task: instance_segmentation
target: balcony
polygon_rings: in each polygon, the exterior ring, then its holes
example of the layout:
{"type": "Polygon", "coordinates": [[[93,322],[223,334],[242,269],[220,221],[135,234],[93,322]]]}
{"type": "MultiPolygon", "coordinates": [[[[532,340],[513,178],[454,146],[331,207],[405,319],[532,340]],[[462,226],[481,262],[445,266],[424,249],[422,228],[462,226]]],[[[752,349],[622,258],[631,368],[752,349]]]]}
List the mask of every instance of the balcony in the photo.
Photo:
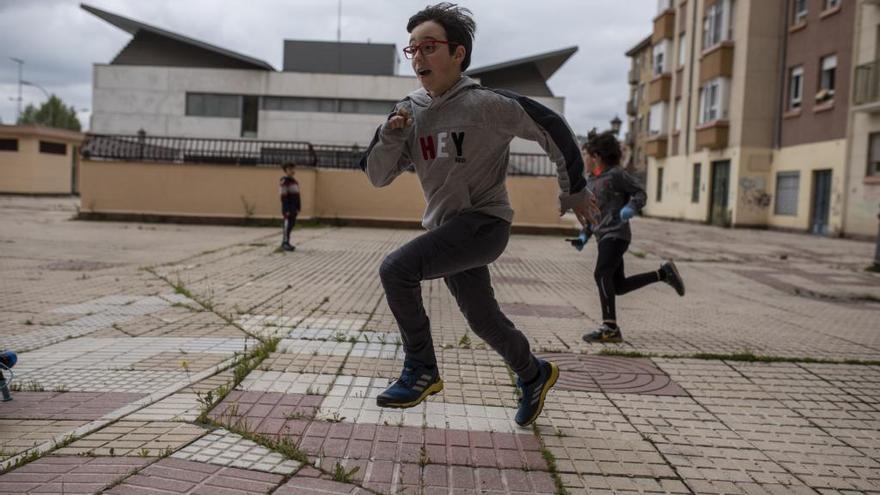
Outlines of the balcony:
{"type": "Polygon", "coordinates": [[[636,116],[637,114],[637,107],[634,100],[631,99],[627,101],[626,107],[626,111],[627,115],[632,116],[636,116]]]}
{"type": "Polygon", "coordinates": [[[855,111],[868,111],[872,113],[880,112],[880,60],[856,66],[855,73],[853,103],[855,111]]]}
{"type": "Polygon", "coordinates": [[[703,52],[700,64],[700,82],[702,83],[718,77],[732,77],[733,70],[734,47],[733,42],[726,41],[719,44],[703,52]]]}
{"type": "Polygon", "coordinates": [[[711,150],[717,150],[726,148],[728,144],[729,134],[729,122],[725,120],[719,120],[700,125],[696,129],[696,149],[702,149],[707,148],[711,150]]]}
{"type": "Polygon", "coordinates": [[[666,135],[657,135],[649,138],[645,143],[645,154],[656,159],[665,158],[667,155],[667,147],[668,139],[666,135]]]}
{"type": "Polygon", "coordinates": [[[670,8],[658,15],[654,20],[654,28],[651,41],[654,44],[667,39],[672,40],[675,36],[675,9],[670,8]]]}
{"type": "Polygon", "coordinates": [[[671,74],[667,73],[664,73],[654,77],[651,81],[648,88],[648,100],[649,104],[654,104],[658,102],[670,100],[671,90],[671,74]]]}
{"type": "Polygon", "coordinates": [[[628,83],[631,84],[638,84],[639,80],[639,70],[634,67],[629,70],[628,75],[628,83]]]}

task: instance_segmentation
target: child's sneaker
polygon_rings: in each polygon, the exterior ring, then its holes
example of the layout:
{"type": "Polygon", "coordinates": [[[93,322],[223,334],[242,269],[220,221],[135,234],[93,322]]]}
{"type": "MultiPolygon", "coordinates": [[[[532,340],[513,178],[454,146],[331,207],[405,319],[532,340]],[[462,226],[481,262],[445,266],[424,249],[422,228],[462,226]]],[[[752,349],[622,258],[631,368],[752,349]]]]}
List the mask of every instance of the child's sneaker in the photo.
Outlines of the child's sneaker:
{"type": "Polygon", "coordinates": [[[558,366],[554,363],[539,359],[538,358],[539,376],[531,383],[525,386],[519,378],[517,381],[517,385],[521,392],[521,396],[519,402],[519,407],[515,417],[516,423],[521,427],[526,427],[535,421],[540,414],[543,408],[547,393],[555,384],[559,375],[559,371],[558,366]]]}
{"type": "Polygon", "coordinates": [[[291,252],[294,251],[295,251],[295,246],[292,245],[288,243],[282,243],[281,248],[282,250],[291,252]]]}
{"type": "Polygon", "coordinates": [[[682,279],[673,261],[669,261],[662,264],[660,268],[664,275],[664,281],[675,289],[679,296],[685,296],[685,287],[682,279]]]}
{"type": "Polygon", "coordinates": [[[416,406],[430,396],[443,390],[443,382],[439,375],[439,371],[436,367],[432,369],[425,367],[413,367],[410,362],[405,362],[404,367],[398,380],[377,396],[377,403],[378,407],[401,408],[408,408],[416,406]]]}
{"type": "Polygon", "coordinates": [[[619,343],[623,341],[622,336],[622,332],[618,326],[612,327],[604,322],[597,330],[584,334],[582,338],[586,343],[619,343]]]}

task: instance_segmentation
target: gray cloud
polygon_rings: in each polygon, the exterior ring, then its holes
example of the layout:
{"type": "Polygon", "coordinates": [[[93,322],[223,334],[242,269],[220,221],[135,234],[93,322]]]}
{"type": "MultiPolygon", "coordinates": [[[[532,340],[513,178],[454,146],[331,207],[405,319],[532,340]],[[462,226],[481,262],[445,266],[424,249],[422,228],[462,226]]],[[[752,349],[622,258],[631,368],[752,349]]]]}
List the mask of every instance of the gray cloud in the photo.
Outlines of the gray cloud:
{"type": "MultiPolygon", "coordinates": [[[[548,83],[555,94],[566,97],[566,114],[575,131],[583,133],[592,126],[605,127],[614,114],[623,118],[628,94],[626,75],[629,65],[624,53],[650,32],[656,5],[654,0],[477,0],[459,2],[473,11],[478,25],[472,64],[473,68],[574,45],[581,49],[548,83]]],[[[0,118],[5,124],[14,121],[17,89],[17,66],[8,57],[26,59],[24,78],[40,85],[79,109],[90,109],[92,64],[109,62],[128,42],[131,36],[82,10],[76,0],[0,0],[0,118]]],[[[280,69],[284,39],[336,40],[337,2],[330,0],[186,0],[155,0],[148,2],[129,0],[92,0],[91,5],[264,60],[280,69]]],[[[342,40],[386,42],[402,47],[409,37],[404,28],[409,16],[427,4],[430,0],[343,0],[342,40]]],[[[40,103],[45,98],[39,89],[24,87],[24,103],[40,103]]],[[[409,67],[403,59],[399,68],[401,74],[409,74],[409,67]]],[[[88,112],[79,115],[87,126],[88,112]]]]}

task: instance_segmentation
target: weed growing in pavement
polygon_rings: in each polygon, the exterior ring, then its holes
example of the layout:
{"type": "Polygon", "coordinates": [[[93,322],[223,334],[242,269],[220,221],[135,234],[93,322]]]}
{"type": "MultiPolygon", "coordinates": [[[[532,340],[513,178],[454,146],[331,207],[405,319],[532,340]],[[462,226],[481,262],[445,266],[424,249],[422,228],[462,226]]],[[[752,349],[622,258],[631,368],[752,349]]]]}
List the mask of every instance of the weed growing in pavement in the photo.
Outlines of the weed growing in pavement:
{"type": "Polygon", "coordinates": [[[342,465],[337,462],[334,466],[331,474],[334,481],[345,483],[351,483],[354,475],[359,471],[360,467],[358,465],[349,471],[346,471],[342,465]]]}

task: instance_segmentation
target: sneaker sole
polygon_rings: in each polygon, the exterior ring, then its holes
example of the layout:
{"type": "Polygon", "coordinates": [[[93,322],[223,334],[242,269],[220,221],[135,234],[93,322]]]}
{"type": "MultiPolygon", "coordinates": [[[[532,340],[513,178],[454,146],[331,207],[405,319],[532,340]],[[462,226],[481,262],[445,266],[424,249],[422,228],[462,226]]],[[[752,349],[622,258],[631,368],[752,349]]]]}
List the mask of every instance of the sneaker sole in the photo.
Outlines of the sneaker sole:
{"type": "Polygon", "coordinates": [[[377,398],[377,404],[379,407],[392,408],[410,408],[416,406],[425,400],[430,396],[438,393],[442,391],[444,387],[442,379],[434,383],[423,391],[422,395],[417,399],[413,401],[403,403],[384,401],[377,398]]]}
{"type": "Polygon", "coordinates": [[[669,261],[669,265],[681,289],[680,292],[676,285],[672,285],[675,289],[679,296],[683,297],[685,294],[685,286],[683,280],[678,271],[676,266],[673,261],[669,261]]]}
{"type": "Polygon", "coordinates": [[[538,408],[534,415],[526,422],[522,424],[516,423],[521,427],[526,427],[532,424],[538,417],[542,411],[547,394],[557,381],[559,374],[559,367],[554,363],[550,362],[551,369],[551,373],[549,378],[542,388],[542,393],[539,402],[538,408]]]}

